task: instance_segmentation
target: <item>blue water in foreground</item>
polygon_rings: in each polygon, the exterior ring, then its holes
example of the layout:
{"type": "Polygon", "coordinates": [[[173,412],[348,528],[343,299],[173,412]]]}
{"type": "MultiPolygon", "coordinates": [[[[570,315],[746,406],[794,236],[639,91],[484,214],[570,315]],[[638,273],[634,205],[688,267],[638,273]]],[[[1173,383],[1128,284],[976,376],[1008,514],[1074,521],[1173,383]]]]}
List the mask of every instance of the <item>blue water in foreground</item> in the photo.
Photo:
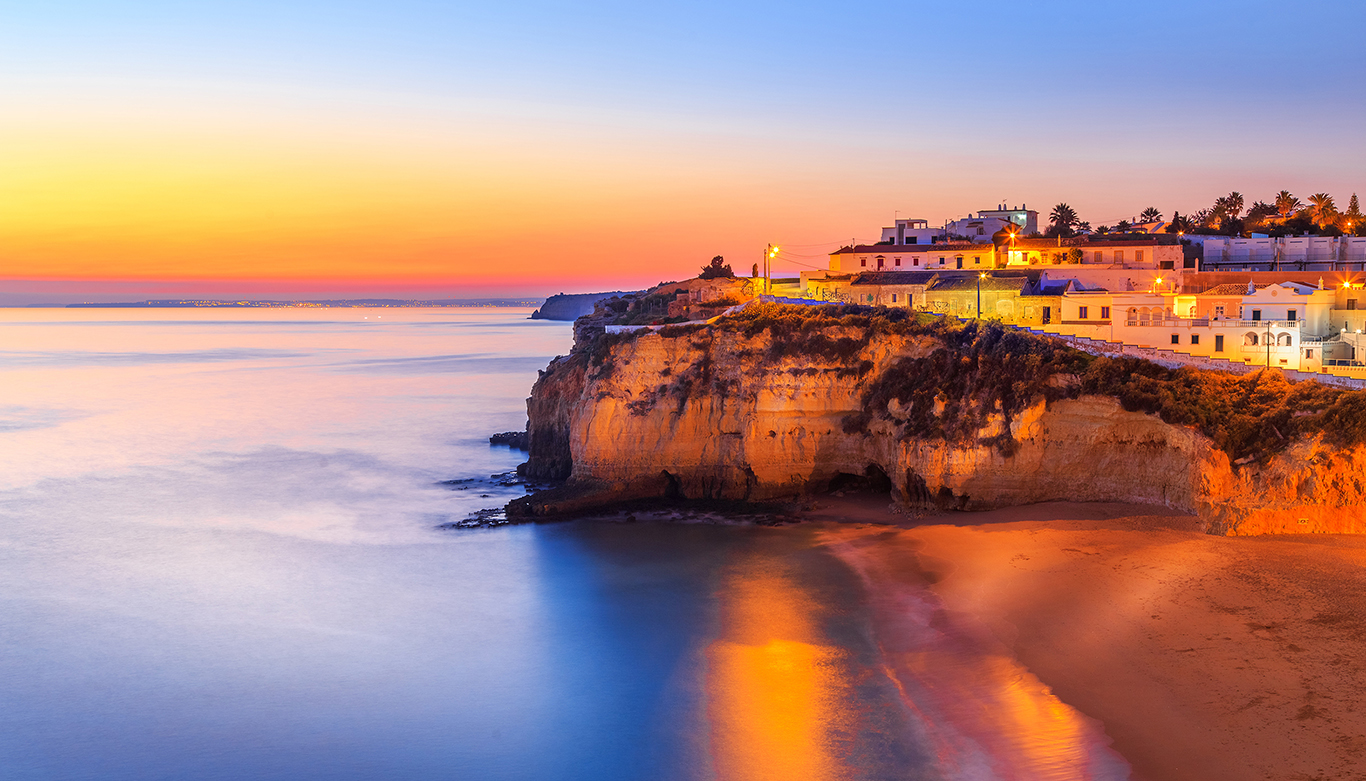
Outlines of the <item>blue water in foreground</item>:
{"type": "Polygon", "coordinates": [[[437,525],[504,502],[522,489],[486,482],[459,492],[439,481],[488,477],[514,468],[524,454],[487,445],[489,433],[521,428],[535,371],[571,345],[569,324],[529,321],[522,310],[0,310],[0,777],[7,779],[648,779],[761,778],[782,767],[847,778],[915,778],[928,765],[889,678],[880,675],[852,574],[810,544],[810,531],[688,525],[583,523],[442,532],[437,525]],[[792,601],[769,634],[794,635],[756,661],[734,637],[767,620],[748,615],[792,601]]]}
{"type": "Polygon", "coordinates": [[[972,627],[957,627],[882,530],[596,521],[466,530],[438,528],[523,493],[497,479],[525,456],[487,443],[488,434],[525,426],[525,400],[538,369],[571,346],[570,325],[526,320],[526,310],[0,310],[0,779],[415,779],[1108,779],[1128,776],[1098,725],[1073,712],[972,627]]]}

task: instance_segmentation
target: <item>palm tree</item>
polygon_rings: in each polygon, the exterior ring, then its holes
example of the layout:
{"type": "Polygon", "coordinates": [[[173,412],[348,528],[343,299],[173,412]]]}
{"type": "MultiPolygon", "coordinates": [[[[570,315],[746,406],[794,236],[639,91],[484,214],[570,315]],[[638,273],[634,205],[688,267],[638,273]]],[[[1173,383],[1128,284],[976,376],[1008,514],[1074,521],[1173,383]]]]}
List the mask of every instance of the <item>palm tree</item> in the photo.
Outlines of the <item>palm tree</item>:
{"type": "Polygon", "coordinates": [[[1074,209],[1064,202],[1056,205],[1052,211],[1050,217],[1050,221],[1053,225],[1064,229],[1068,229],[1079,221],[1078,214],[1074,209]]]}
{"type": "Polygon", "coordinates": [[[1311,217],[1314,223],[1321,227],[1334,223],[1337,217],[1337,211],[1332,197],[1326,193],[1317,193],[1309,197],[1311,217]]]}
{"type": "Polygon", "coordinates": [[[1210,209],[1202,209],[1191,215],[1191,220],[1195,226],[1207,228],[1212,227],[1212,223],[1217,222],[1216,215],[1212,213],[1210,209]]]}
{"type": "Polygon", "coordinates": [[[1299,209],[1302,203],[1288,191],[1282,190],[1276,196],[1274,202],[1278,215],[1283,218],[1291,218],[1299,209]]]}
{"type": "Polygon", "coordinates": [[[1235,191],[1224,197],[1226,207],[1225,216],[1229,219],[1237,219],[1241,213],[1244,205],[1244,196],[1240,193],[1235,191]]]}
{"type": "Polygon", "coordinates": [[[1140,221],[1145,223],[1150,222],[1156,222],[1162,220],[1162,213],[1154,207],[1147,207],[1140,215],[1140,221]]]}
{"type": "Polygon", "coordinates": [[[1128,233],[1132,226],[1127,220],[1121,220],[1116,224],[1115,229],[1117,233],[1128,233]]]}

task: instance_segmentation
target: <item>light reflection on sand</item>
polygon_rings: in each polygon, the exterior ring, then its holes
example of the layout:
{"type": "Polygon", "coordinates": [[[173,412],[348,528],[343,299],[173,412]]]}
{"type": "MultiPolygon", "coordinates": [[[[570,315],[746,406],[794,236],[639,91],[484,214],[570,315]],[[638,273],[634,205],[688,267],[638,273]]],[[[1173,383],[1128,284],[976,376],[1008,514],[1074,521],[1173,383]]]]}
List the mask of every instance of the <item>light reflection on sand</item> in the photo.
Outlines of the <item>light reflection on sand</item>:
{"type": "Polygon", "coordinates": [[[1129,778],[1129,766],[1111,747],[1102,725],[1062,702],[984,628],[966,617],[946,612],[917,570],[913,547],[902,545],[884,529],[831,529],[821,535],[832,551],[859,574],[868,589],[879,643],[890,675],[900,687],[907,704],[924,723],[935,752],[937,765],[948,777],[977,779],[1088,780],[1129,778]]]}
{"type": "Polygon", "coordinates": [[[844,682],[838,665],[841,649],[817,643],[818,633],[812,623],[813,604],[797,585],[779,572],[732,570],[719,590],[721,627],[720,637],[707,648],[707,693],[713,762],[719,778],[740,781],[759,779],[824,779],[837,777],[841,764],[831,750],[830,732],[836,724],[844,682]]]}

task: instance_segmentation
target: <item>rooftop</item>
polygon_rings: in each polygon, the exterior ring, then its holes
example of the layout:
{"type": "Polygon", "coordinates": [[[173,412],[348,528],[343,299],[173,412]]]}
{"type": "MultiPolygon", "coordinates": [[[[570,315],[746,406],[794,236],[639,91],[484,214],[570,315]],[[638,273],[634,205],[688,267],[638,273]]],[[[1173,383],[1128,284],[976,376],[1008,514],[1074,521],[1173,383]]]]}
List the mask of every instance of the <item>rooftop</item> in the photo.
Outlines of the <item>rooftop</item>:
{"type": "Polygon", "coordinates": [[[867,272],[859,274],[850,284],[855,285],[927,285],[938,277],[938,272],[891,271],[893,272],[867,272]]]}
{"type": "Polygon", "coordinates": [[[928,252],[951,252],[973,250],[984,252],[992,248],[991,243],[951,242],[932,244],[914,244],[900,245],[884,244],[845,246],[840,248],[831,254],[867,253],[872,254],[898,254],[928,252]]]}
{"type": "MultiPolygon", "coordinates": [[[[1239,283],[1227,283],[1214,286],[1195,295],[1216,296],[1241,296],[1246,294],[1248,285],[1239,283]]],[[[1276,283],[1255,283],[1255,289],[1259,290],[1271,286],[1276,283]]]]}
{"type": "Polygon", "coordinates": [[[1020,292],[1029,288],[1030,284],[1028,278],[1023,276],[998,277],[992,276],[981,278],[975,275],[963,275],[965,276],[941,277],[932,284],[930,289],[939,292],[968,291],[976,291],[980,282],[980,289],[984,291],[1009,291],[1020,292]]]}

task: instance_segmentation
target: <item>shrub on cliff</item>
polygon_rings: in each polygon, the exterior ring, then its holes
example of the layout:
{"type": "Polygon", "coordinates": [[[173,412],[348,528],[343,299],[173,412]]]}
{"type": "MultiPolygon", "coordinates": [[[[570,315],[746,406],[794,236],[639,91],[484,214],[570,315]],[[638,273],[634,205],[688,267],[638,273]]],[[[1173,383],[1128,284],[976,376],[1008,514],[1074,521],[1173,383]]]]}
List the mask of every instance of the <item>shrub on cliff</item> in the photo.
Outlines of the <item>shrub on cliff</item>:
{"type": "MultiPolygon", "coordinates": [[[[945,347],[926,358],[899,360],[867,386],[863,413],[846,421],[846,430],[866,429],[873,416],[898,423],[907,436],[940,438],[967,443],[985,427],[989,414],[1002,414],[1006,428],[1019,412],[1040,398],[1050,401],[1087,394],[1115,397],[1126,410],[1156,414],[1168,423],[1196,427],[1234,460],[1277,452],[1296,436],[1323,432],[1332,443],[1345,446],[1366,444],[1366,391],[1349,391],[1313,382],[1289,383],[1279,371],[1265,371],[1242,376],[1190,368],[1171,370],[1141,359],[1096,357],[1070,348],[1064,342],[987,323],[967,322],[942,330],[945,347]],[[893,418],[887,407],[895,398],[902,413],[893,418]]],[[[1005,432],[990,442],[1006,453],[1013,451],[1013,440],[1005,432]]]]}

